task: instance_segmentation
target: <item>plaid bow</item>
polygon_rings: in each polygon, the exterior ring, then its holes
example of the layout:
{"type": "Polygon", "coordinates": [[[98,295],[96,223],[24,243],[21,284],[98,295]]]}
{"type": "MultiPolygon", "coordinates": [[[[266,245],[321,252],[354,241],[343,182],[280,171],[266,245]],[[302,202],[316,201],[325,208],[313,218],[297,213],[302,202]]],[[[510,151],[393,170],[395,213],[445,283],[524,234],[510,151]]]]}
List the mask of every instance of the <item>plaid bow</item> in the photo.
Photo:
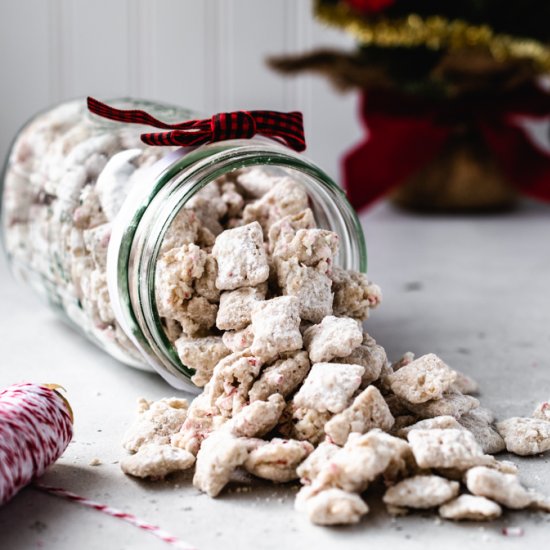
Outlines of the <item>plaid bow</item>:
{"type": "Polygon", "coordinates": [[[87,97],[87,104],[89,111],[101,117],[116,121],[127,123],[135,123],[170,130],[166,132],[152,133],[145,133],[141,135],[141,140],[148,145],[171,146],[194,146],[212,142],[241,138],[248,139],[259,134],[280,140],[296,151],[302,151],[306,149],[302,112],[252,111],[238,111],[213,115],[210,119],[196,120],[191,120],[179,123],[166,123],[159,120],[142,110],[124,110],[111,107],[91,97],[87,97]]]}

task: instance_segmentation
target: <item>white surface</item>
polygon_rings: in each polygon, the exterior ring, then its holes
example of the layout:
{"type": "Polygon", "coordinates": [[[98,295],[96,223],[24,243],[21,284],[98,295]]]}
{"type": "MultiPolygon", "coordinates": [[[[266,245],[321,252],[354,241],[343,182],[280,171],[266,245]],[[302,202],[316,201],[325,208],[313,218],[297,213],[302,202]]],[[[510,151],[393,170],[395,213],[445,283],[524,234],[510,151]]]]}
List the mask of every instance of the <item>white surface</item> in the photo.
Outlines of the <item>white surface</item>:
{"type": "MultiPolygon", "coordinates": [[[[119,444],[123,431],[133,417],[138,396],[156,399],[173,393],[160,377],[121,366],[73,332],[8,275],[3,260],[0,266],[0,326],[2,341],[1,387],[24,379],[64,384],[75,413],[75,437],[62,459],[45,474],[43,482],[56,485],[133,513],[168,530],[204,550],[307,548],[326,550],[336,547],[382,549],[546,548],[550,535],[550,515],[510,512],[497,522],[489,524],[435,522],[433,514],[419,514],[392,520],[378,507],[357,527],[330,529],[312,526],[292,508],[293,486],[258,485],[249,492],[226,491],[214,501],[191,487],[189,474],[160,483],[136,481],[121,474],[117,462],[124,453],[119,444]],[[521,538],[503,537],[500,529],[505,525],[521,526],[526,532],[521,538]],[[103,461],[101,466],[88,465],[96,457],[103,461]]],[[[530,414],[536,403],[550,398],[550,207],[528,204],[512,214],[484,217],[425,218],[401,214],[382,203],[364,218],[372,278],[382,285],[386,299],[366,326],[394,359],[409,349],[419,354],[434,350],[453,366],[474,376],[482,385],[482,401],[501,417],[530,414]]],[[[61,550],[161,549],[170,547],[144,532],[115,519],[27,488],[0,510],[0,549],[7,550],[42,548],[61,550]]],[[[542,457],[518,459],[525,482],[550,495],[550,453],[542,457]]]]}
{"type": "Polygon", "coordinates": [[[341,32],[324,27],[313,20],[310,0],[5,0],[0,3],[0,71],[3,76],[0,94],[0,164],[17,129],[35,113],[63,100],[90,95],[103,99],[126,96],[166,101],[208,114],[229,110],[250,109],[303,110],[309,155],[336,179],[339,155],[360,139],[361,132],[356,115],[356,94],[339,95],[322,77],[304,76],[286,79],[268,68],[265,63],[266,56],[308,51],[319,45],[353,48],[353,39],[341,32]]]}

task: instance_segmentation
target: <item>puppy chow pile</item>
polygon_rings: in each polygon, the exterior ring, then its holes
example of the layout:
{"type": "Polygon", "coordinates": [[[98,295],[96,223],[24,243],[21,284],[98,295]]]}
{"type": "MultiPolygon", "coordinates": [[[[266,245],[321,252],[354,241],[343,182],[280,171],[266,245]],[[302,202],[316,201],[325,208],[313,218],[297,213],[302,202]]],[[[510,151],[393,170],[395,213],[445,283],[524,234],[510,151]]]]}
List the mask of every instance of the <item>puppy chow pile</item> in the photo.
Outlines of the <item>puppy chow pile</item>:
{"type": "Polygon", "coordinates": [[[258,478],[279,483],[300,480],[302,487],[296,498],[296,508],[317,525],[354,524],[370,511],[363,498],[376,483],[385,485],[383,500],[389,513],[397,515],[420,509],[434,509],[445,519],[489,520],[500,516],[502,508],[550,510],[550,500],[520,484],[516,465],[492,456],[506,450],[523,456],[540,454],[550,449],[550,418],[548,403],[540,405],[532,416],[499,421],[472,396],[478,389],[475,381],[445,364],[433,353],[415,359],[410,352],[391,365],[383,348],[363,330],[362,323],[381,300],[381,290],[362,274],[337,268],[338,235],[317,227],[304,190],[289,178],[276,178],[257,168],[219,180],[195,197],[189,209],[181,211],[166,236],[156,274],[157,305],[167,333],[184,364],[196,370],[192,380],[204,391],[191,402],[176,398],[140,402],[139,416],[124,438],[124,446],[131,454],[121,461],[123,472],[138,477],[162,478],[172,472],[194,468],[193,485],[215,498],[241,469],[258,478]]]}

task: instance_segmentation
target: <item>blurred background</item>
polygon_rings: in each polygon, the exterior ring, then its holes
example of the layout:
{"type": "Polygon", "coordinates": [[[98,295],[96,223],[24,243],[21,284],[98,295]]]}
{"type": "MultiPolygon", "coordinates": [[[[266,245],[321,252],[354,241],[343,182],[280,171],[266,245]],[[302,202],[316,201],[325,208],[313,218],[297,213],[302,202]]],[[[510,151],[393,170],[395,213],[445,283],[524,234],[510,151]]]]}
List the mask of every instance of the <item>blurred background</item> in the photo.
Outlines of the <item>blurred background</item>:
{"type": "Polygon", "coordinates": [[[550,3],[544,0],[503,3],[498,0],[469,0],[443,4],[435,0],[22,0],[0,3],[0,67],[3,77],[0,92],[0,155],[3,159],[16,132],[31,115],[63,100],[90,95],[103,99],[127,96],[169,102],[209,115],[217,112],[243,109],[302,110],[308,144],[307,155],[347,189],[351,202],[358,210],[389,194],[397,205],[419,212],[484,212],[511,209],[523,195],[550,201],[550,20],[550,3]]]}
{"type": "Polygon", "coordinates": [[[360,137],[360,126],[356,111],[356,94],[340,94],[325,80],[308,74],[286,79],[266,66],[266,56],[310,50],[320,44],[346,48],[354,45],[354,38],[336,29],[331,29],[314,20],[311,0],[19,0],[0,2],[0,69],[3,76],[0,91],[0,157],[4,159],[10,143],[19,127],[34,113],[62,100],[89,95],[104,99],[123,95],[170,102],[208,114],[228,110],[246,109],[303,110],[309,147],[306,154],[336,178],[338,172],[338,156],[360,137]]]}

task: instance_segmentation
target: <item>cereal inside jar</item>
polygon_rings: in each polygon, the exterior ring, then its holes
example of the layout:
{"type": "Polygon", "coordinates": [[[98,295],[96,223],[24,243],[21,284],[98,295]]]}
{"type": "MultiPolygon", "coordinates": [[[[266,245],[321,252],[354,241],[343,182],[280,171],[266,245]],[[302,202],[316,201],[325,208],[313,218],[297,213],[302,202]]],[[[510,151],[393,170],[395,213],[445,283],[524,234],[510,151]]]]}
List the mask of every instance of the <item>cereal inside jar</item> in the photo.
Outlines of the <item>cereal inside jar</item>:
{"type": "MultiPolygon", "coordinates": [[[[259,381],[258,374],[281,370],[272,376],[290,388],[295,371],[305,373],[308,344],[316,338],[324,338],[322,355],[344,353],[331,347],[330,333],[345,337],[335,348],[348,346],[346,356],[363,341],[361,322],[380,301],[380,289],[365,278],[366,256],[362,229],[343,192],[315,164],[274,140],[263,137],[229,140],[193,147],[156,147],[140,142],[141,127],[111,122],[86,112],[84,100],[66,103],[33,119],[17,136],[6,166],[2,204],[5,247],[13,270],[101,347],[125,363],[145,369],[155,368],[174,387],[195,391],[207,385],[219,363],[240,355],[248,366],[232,373],[236,380],[259,381]]],[[[125,99],[120,105],[153,110],[165,119],[184,120],[191,114],[182,109],[125,99]]],[[[239,395],[228,397],[227,408],[239,407],[239,395]]],[[[271,384],[268,376],[261,384],[271,384]]]]}

